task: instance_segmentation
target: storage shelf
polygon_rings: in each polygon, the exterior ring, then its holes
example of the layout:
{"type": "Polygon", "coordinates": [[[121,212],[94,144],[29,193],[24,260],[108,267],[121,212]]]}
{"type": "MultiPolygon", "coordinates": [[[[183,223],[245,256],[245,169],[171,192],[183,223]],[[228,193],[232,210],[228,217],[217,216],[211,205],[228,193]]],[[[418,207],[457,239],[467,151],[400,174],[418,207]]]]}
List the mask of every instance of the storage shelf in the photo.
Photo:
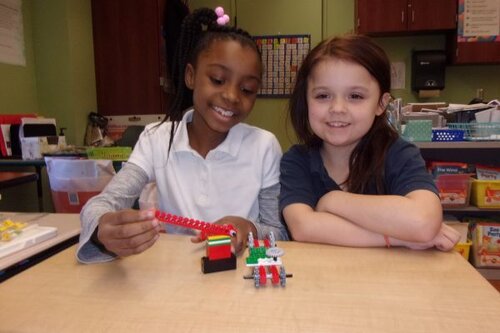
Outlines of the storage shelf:
{"type": "Polygon", "coordinates": [[[416,142],[414,143],[420,150],[424,159],[428,161],[451,161],[475,164],[496,165],[500,165],[500,141],[470,141],[448,142],[439,142],[416,142]]]}
{"type": "Polygon", "coordinates": [[[422,149],[500,149],[500,141],[468,141],[446,142],[440,142],[436,141],[434,142],[413,142],[416,146],[422,149]]]}
{"type": "MultiPolygon", "coordinates": [[[[434,142],[414,142],[415,145],[420,148],[423,158],[427,161],[444,161],[491,165],[500,165],[500,141],[471,141],[441,142],[436,141],[434,142]]],[[[463,221],[463,218],[471,216],[482,218],[493,218],[497,219],[500,215],[500,208],[480,208],[476,206],[469,205],[464,207],[443,207],[443,212],[454,217],[459,221],[463,221]]],[[[476,268],[479,273],[489,281],[500,281],[500,269],[476,268]]],[[[498,282],[494,286],[500,285],[498,282]]]]}
{"type": "Polygon", "coordinates": [[[450,207],[443,207],[443,211],[448,212],[495,212],[500,212],[500,208],[481,208],[474,206],[468,206],[464,207],[458,207],[454,208],[450,207]]]}

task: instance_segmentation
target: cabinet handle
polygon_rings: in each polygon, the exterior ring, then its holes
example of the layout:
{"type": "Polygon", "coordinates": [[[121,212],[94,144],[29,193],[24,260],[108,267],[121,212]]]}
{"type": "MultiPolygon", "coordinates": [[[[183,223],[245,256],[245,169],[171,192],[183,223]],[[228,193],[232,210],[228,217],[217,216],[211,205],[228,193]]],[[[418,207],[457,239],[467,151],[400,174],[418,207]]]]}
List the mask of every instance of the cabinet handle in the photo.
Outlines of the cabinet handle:
{"type": "Polygon", "coordinates": [[[404,23],[404,11],[401,11],[401,22],[404,23]]]}
{"type": "Polygon", "coordinates": [[[412,21],[410,22],[414,23],[415,12],[416,11],[412,10],[412,21]]]}

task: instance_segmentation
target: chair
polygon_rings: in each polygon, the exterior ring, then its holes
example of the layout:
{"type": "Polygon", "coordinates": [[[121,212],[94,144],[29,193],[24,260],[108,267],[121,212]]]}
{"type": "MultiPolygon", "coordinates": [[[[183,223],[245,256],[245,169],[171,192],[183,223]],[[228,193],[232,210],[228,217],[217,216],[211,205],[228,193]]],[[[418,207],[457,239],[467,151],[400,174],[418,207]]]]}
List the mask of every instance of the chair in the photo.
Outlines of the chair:
{"type": "Polygon", "coordinates": [[[125,131],[123,133],[122,137],[116,141],[116,145],[119,146],[126,147],[130,147],[134,148],[135,145],[138,140],[140,135],[143,131],[145,127],[146,126],[138,125],[132,125],[127,127],[125,131]]]}

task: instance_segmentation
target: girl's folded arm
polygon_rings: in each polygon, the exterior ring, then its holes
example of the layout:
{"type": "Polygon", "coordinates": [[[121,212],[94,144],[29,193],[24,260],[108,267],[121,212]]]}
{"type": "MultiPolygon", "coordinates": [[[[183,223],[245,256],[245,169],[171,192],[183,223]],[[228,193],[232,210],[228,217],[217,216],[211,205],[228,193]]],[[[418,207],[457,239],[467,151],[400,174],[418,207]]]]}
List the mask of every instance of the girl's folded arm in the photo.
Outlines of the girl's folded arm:
{"type": "Polygon", "coordinates": [[[317,206],[317,210],[330,213],[343,218],[356,224],[361,227],[379,234],[383,234],[403,240],[414,242],[427,242],[433,239],[440,229],[442,221],[442,210],[439,198],[433,192],[426,190],[417,190],[409,193],[405,196],[391,195],[364,195],[349,193],[341,191],[333,191],[326,194],[321,198],[317,206]]]}
{"type": "Polygon", "coordinates": [[[300,203],[296,203],[286,206],[283,210],[283,215],[287,223],[292,239],[298,241],[324,243],[343,246],[370,247],[385,246],[385,241],[383,235],[367,230],[342,218],[329,213],[315,211],[310,206],[300,203]]]}

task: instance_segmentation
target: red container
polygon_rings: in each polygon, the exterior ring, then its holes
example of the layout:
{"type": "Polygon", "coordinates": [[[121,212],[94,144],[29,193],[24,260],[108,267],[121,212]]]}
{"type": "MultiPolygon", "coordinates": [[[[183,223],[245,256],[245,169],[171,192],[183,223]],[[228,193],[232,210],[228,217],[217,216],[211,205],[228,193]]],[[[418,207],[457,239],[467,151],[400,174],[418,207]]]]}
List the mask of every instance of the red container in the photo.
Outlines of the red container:
{"type": "Polygon", "coordinates": [[[57,213],[80,213],[81,209],[90,198],[100,193],[100,191],[92,192],[69,192],[55,191],[51,191],[54,208],[57,213]]]}
{"type": "Polygon", "coordinates": [[[439,176],[435,181],[436,185],[438,188],[441,201],[443,208],[451,208],[464,207],[469,205],[470,193],[471,186],[470,186],[472,179],[470,174],[444,174],[439,176]]]}

